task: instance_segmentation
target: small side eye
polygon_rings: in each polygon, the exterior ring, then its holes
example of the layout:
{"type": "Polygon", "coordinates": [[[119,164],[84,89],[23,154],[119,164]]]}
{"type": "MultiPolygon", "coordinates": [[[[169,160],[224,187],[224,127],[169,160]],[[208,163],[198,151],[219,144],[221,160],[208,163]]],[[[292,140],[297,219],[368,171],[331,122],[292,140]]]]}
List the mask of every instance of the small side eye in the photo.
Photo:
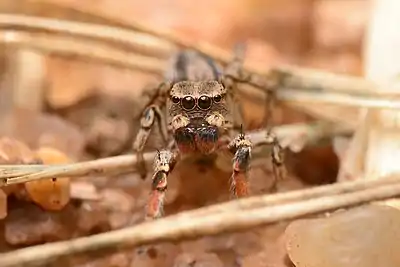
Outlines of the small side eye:
{"type": "Polygon", "coordinates": [[[213,101],[216,103],[220,102],[222,100],[222,96],[221,95],[217,95],[213,97],[213,101]]]}
{"type": "Polygon", "coordinates": [[[172,95],[171,100],[174,104],[178,104],[180,102],[180,98],[176,96],[173,96],[172,95]]]}

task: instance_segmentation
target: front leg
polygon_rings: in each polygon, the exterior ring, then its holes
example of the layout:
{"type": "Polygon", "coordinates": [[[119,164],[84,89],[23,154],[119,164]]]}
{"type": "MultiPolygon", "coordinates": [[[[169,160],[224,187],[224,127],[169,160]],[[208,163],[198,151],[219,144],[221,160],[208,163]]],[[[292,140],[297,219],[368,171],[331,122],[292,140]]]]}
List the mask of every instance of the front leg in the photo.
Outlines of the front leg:
{"type": "Polygon", "coordinates": [[[261,89],[266,93],[266,99],[263,123],[267,132],[266,141],[266,145],[271,146],[271,157],[274,180],[271,188],[271,192],[277,191],[277,187],[278,181],[283,179],[286,174],[286,170],[283,163],[283,150],[279,143],[278,139],[272,133],[273,123],[272,114],[276,99],[276,92],[285,78],[283,74],[276,72],[272,72],[266,77],[265,77],[247,72],[243,69],[243,64],[239,64],[243,61],[243,56],[244,50],[242,50],[240,56],[236,56],[237,59],[230,64],[230,68],[226,71],[224,79],[226,80],[230,80],[230,84],[238,83],[242,83],[250,85],[256,88],[261,89]],[[238,60],[242,57],[242,61],[238,60]]]}
{"type": "Polygon", "coordinates": [[[150,196],[146,210],[146,219],[155,219],[163,216],[163,207],[165,195],[167,188],[167,180],[168,176],[173,169],[177,161],[177,155],[169,150],[163,150],[158,152],[154,162],[154,173],[152,179],[151,191],[150,196]]]}
{"type": "Polygon", "coordinates": [[[157,120],[159,128],[159,131],[164,142],[164,145],[167,145],[168,139],[168,132],[166,124],[166,120],[164,115],[162,109],[165,105],[166,99],[167,99],[166,95],[170,89],[171,85],[167,83],[163,83],[156,89],[156,93],[151,100],[142,113],[140,120],[140,128],[137,134],[133,143],[133,150],[137,155],[137,167],[138,171],[142,178],[145,178],[147,174],[145,163],[143,157],[143,151],[149,137],[154,126],[157,120]]]}
{"type": "Polygon", "coordinates": [[[252,145],[251,143],[242,132],[239,136],[232,140],[228,146],[228,149],[232,152],[234,152],[233,163],[233,172],[231,178],[231,185],[230,189],[231,191],[231,195],[233,198],[244,197],[248,195],[248,180],[247,176],[250,165],[251,159],[251,151],[252,145]]]}

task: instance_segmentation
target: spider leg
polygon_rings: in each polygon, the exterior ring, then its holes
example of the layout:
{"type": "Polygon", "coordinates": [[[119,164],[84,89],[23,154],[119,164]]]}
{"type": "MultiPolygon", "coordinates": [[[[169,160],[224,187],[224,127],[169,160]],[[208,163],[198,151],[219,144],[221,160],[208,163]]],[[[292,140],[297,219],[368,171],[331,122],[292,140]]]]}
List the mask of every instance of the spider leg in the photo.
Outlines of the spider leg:
{"type": "Polygon", "coordinates": [[[167,188],[167,180],[168,176],[173,169],[177,161],[177,154],[172,152],[171,150],[162,150],[158,152],[154,162],[154,172],[152,178],[151,192],[146,209],[146,219],[155,219],[163,216],[163,208],[165,195],[167,188]]]}
{"type": "Polygon", "coordinates": [[[274,179],[270,191],[272,193],[277,191],[278,182],[284,179],[286,173],[286,169],[284,165],[284,156],[283,149],[279,142],[278,138],[272,133],[273,125],[273,121],[272,114],[276,101],[275,97],[276,85],[269,89],[271,90],[267,90],[267,95],[265,107],[264,122],[265,128],[267,133],[266,136],[266,143],[271,146],[271,159],[274,179]]]}
{"type": "MultiPolygon", "coordinates": [[[[275,92],[285,77],[276,72],[272,72],[268,77],[264,77],[246,72],[243,68],[243,64],[239,64],[244,60],[239,61],[240,56],[236,56],[236,59],[235,59],[226,73],[224,79],[230,81],[230,83],[244,83],[263,90],[266,94],[266,102],[263,123],[267,132],[266,141],[265,143],[271,147],[271,156],[274,178],[273,184],[270,192],[275,192],[277,189],[277,184],[279,180],[283,179],[286,170],[283,163],[283,150],[279,143],[278,139],[272,134],[273,123],[272,122],[272,114],[275,103],[275,92]]],[[[239,53],[243,59],[244,50],[239,51],[239,53]]]]}
{"type": "Polygon", "coordinates": [[[137,156],[137,167],[138,171],[142,178],[145,178],[147,174],[147,170],[143,156],[143,152],[144,148],[147,143],[149,137],[157,122],[159,127],[159,131],[165,145],[168,141],[168,130],[166,124],[165,114],[162,112],[162,108],[165,106],[166,100],[166,92],[168,92],[170,88],[170,84],[163,83],[158,87],[155,95],[150,102],[150,104],[146,106],[142,113],[140,120],[140,128],[137,134],[133,143],[133,150],[137,156]]]}
{"type": "Polygon", "coordinates": [[[278,182],[284,179],[286,175],[286,169],[284,165],[284,156],[283,149],[279,143],[277,137],[272,134],[268,131],[266,138],[268,144],[272,146],[271,149],[271,155],[270,153],[272,163],[273,173],[274,180],[271,187],[270,192],[276,192],[277,188],[278,182]]]}
{"type": "Polygon", "coordinates": [[[242,106],[238,98],[237,91],[238,93],[238,87],[237,89],[238,83],[233,77],[240,76],[243,67],[244,55],[244,49],[235,49],[234,57],[227,65],[224,71],[224,74],[221,79],[222,84],[228,89],[228,96],[230,100],[228,102],[229,108],[232,112],[232,116],[231,121],[232,125],[231,130],[231,136],[233,139],[235,131],[237,133],[241,128],[244,122],[244,114],[242,106]]]}
{"type": "Polygon", "coordinates": [[[285,78],[285,75],[279,72],[273,71],[266,77],[259,75],[247,72],[243,67],[244,56],[245,52],[245,46],[241,45],[235,51],[235,55],[233,60],[228,64],[224,74],[223,81],[225,81],[229,86],[233,86],[236,94],[237,90],[236,88],[239,83],[243,84],[247,84],[263,91],[266,95],[266,102],[263,123],[267,128],[271,127],[271,114],[275,101],[275,93],[277,89],[282,83],[285,78]]]}
{"type": "Polygon", "coordinates": [[[230,188],[231,193],[231,197],[235,198],[244,197],[248,195],[248,180],[247,176],[251,161],[251,150],[252,146],[251,141],[247,139],[243,133],[241,133],[229,143],[228,148],[230,151],[234,153],[233,160],[233,170],[230,182],[231,183],[230,188]]]}

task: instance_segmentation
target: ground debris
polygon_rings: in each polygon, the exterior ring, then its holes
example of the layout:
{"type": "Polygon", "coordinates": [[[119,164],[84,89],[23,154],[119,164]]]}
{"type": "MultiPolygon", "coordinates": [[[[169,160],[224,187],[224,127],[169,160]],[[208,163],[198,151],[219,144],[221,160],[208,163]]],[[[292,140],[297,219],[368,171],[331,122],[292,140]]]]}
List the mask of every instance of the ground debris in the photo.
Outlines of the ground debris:
{"type": "Polygon", "coordinates": [[[59,111],[67,121],[76,125],[81,129],[85,139],[85,143],[86,148],[89,152],[97,157],[105,157],[119,154],[131,149],[133,134],[135,123],[133,123],[136,117],[140,115],[139,103],[129,98],[97,93],[80,101],[71,107],[59,111]]]}
{"type": "Polygon", "coordinates": [[[14,138],[4,136],[0,138],[0,164],[30,164],[40,162],[39,158],[35,154],[26,144],[14,138]]]}
{"type": "Polygon", "coordinates": [[[72,207],[68,207],[63,210],[63,212],[48,212],[41,209],[35,205],[30,203],[23,203],[19,202],[14,206],[12,207],[5,221],[5,239],[8,244],[16,246],[24,246],[44,243],[47,242],[64,240],[72,236],[75,230],[76,211],[72,207]]]}
{"type": "Polygon", "coordinates": [[[32,149],[37,149],[44,146],[54,148],[62,151],[71,158],[75,160],[79,159],[83,152],[85,141],[83,136],[80,130],[77,126],[70,123],[58,115],[46,113],[36,113],[24,110],[15,110],[10,114],[0,117],[0,121],[2,124],[0,131],[0,136],[10,136],[22,142],[32,149]]]}
{"type": "MultiPolygon", "coordinates": [[[[37,155],[24,143],[14,138],[6,137],[0,137],[0,164],[26,164],[41,163],[41,161],[37,155]]],[[[23,185],[10,185],[0,188],[0,199],[0,218],[5,218],[7,215],[7,199],[9,195],[14,195],[22,199],[27,197],[24,191],[23,185]]]]}
{"type": "Polygon", "coordinates": [[[87,181],[73,181],[72,180],[70,189],[71,198],[73,199],[86,200],[99,200],[100,196],[97,189],[94,184],[87,181]]]}
{"type": "Polygon", "coordinates": [[[106,267],[104,266],[111,267],[130,267],[130,263],[131,259],[129,254],[127,253],[122,252],[118,253],[115,253],[104,257],[97,257],[96,259],[86,260],[85,263],[72,263],[69,265],[76,267],[106,267]]]}
{"type": "Polygon", "coordinates": [[[178,256],[175,260],[173,267],[222,267],[224,266],[223,262],[219,259],[218,255],[214,253],[190,253],[192,254],[187,253],[183,253],[178,256]]]}
{"type": "Polygon", "coordinates": [[[176,257],[179,255],[180,251],[179,247],[175,245],[166,243],[156,245],[147,247],[141,247],[137,248],[134,254],[130,267],[134,267],[138,266],[145,267],[154,267],[169,266],[173,266],[173,263],[176,257]]]}

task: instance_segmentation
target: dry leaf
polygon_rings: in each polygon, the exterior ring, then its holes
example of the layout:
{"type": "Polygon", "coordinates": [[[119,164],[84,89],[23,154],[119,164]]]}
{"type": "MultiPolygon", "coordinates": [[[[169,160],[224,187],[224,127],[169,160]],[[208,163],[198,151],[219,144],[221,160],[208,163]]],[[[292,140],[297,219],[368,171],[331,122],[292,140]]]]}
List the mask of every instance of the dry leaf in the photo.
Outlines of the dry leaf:
{"type": "Polygon", "coordinates": [[[328,218],[308,219],[299,220],[292,223],[286,228],[286,245],[289,256],[296,267],[378,267],[376,266],[395,267],[400,266],[400,249],[397,245],[400,234],[398,226],[400,222],[400,212],[396,209],[389,207],[374,205],[367,205],[352,210],[335,213],[328,218]]]}

